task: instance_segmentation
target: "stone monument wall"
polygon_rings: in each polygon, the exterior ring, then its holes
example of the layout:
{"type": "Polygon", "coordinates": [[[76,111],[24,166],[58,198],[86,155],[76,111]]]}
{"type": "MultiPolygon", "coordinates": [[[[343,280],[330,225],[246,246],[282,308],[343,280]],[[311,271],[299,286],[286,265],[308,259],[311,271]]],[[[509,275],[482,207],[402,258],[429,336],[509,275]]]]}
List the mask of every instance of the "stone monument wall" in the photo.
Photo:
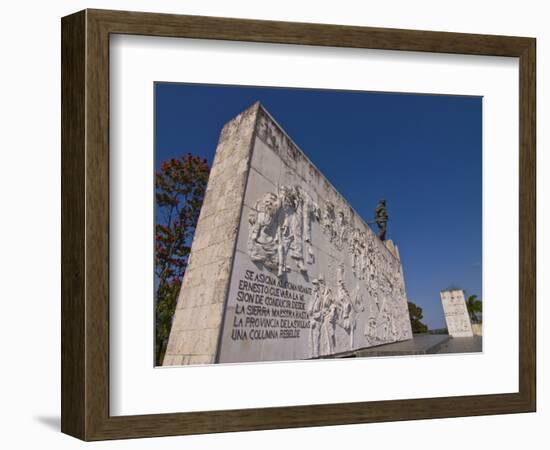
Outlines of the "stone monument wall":
{"type": "Polygon", "coordinates": [[[193,239],[190,257],[181,288],[173,321],[163,365],[207,364],[216,362],[216,358],[225,305],[230,279],[233,257],[249,169],[254,130],[259,104],[255,104],[226,124],[221,132],[210,174],[204,200],[193,239]]]}
{"type": "Polygon", "coordinates": [[[221,362],[267,361],[304,359],[343,354],[354,350],[412,338],[403,273],[397,247],[390,241],[382,242],[264,109],[256,105],[227,124],[222,133],[211,174],[207,194],[192,247],[191,262],[184,278],[164,365],[221,362]],[[229,171],[219,169],[226,158],[230,158],[229,171]]]}
{"type": "Polygon", "coordinates": [[[453,337],[468,337],[473,336],[473,331],[469,315],[467,309],[463,290],[455,289],[457,290],[451,290],[443,291],[440,293],[446,322],[449,335],[453,337]]]}

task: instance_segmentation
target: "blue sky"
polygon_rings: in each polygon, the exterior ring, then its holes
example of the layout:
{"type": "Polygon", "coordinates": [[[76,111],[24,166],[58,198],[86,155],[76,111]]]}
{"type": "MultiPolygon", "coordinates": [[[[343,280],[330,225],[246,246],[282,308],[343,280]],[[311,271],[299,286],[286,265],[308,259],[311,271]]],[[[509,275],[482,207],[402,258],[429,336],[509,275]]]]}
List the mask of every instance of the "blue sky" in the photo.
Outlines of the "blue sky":
{"type": "Polygon", "coordinates": [[[482,97],[254,87],[155,83],[155,139],[157,168],[162,160],[188,153],[198,154],[212,162],[220,131],[225,123],[256,101],[260,101],[305,153],[365,220],[370,220],[379,198],[386,198],[390,219],[387,235],[399,246],[403,266],[408,298],[424,309],[424,322],[431,328],[445,327],[439,292],[451,285],[460,286],[469,294],[482,295],[482,97]]]}

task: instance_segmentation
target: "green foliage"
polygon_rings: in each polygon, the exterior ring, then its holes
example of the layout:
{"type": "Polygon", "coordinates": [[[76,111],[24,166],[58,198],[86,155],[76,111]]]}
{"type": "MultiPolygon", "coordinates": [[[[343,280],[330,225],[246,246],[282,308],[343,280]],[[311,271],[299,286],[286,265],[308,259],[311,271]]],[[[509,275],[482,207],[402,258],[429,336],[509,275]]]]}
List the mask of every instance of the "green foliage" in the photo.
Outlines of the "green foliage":
{"type": "Polygon", "coordinates": [[[408,302],[408,307],[412,330],[413,333],[424,333],[428,332],[428,327],[424,323],[420,322],[423,317],[423,312],[422,308],[411,302],[408,302]]]}
{"type": "Polygon", "coordinates": [[[448,330],[446,327],[444,328],[429,330],[429,333],[435,335],[446,335],[448,334],[448,330]]]}
{"type": "Polygon", "coordinates": [[[476,295],[470,295],[466,302],[467,309],[472,323],[482,323],[482,301],[478,299],[476,295]]]}
{"type": "Polygon", "coordinates": [[[188,154],[177,159],[173,158],[162,163],[160,170],[155,176],[156,217],[155,234],[155,265],[156,287],[155,322],[155,364],[161,365],[166,348],[179,292],[191,250],[190,246],[204,198],[209,174],[209,168],[206,160],[199,157],[188,154]]]}

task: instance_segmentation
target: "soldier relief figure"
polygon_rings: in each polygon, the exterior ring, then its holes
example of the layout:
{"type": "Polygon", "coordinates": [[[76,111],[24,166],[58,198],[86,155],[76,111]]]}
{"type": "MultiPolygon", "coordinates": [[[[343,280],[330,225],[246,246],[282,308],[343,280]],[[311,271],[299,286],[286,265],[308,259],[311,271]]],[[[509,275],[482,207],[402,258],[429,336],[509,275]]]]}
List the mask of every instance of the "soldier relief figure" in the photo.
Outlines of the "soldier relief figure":
{"type": "Polygon", "coordinates": [[[288,258],[292,258],[295,262],[298,270],[303,273],[307,273],[307,264],[313,264],[315,258],[311,242],[311,221],[318,217],[318,207],[307,193],[299,186],[281,186],[276,193],[266,193],[261,199],[256,202],[254,209],[250,213],[248,219],[250,225],[247,246],[248,253],[253,261],[276,273],[280,277],[290,270],[288,258]]]}
{"type": "Polygon", "coordinates": [[[255,209],[249,216],[249,223],[248,252],[252,261],[260,262],[269,269],[282,273],[283,269],[283,264],[281,260],[282,246],[280,241],[279,218],[280,201],[277,195],[272,193],[267,193],[261,199],[256,202],[255,209]]]}
{"type": "Polygon", "coordinates": [[[309,305],[308,311],[309,319],[309,347],[311,354],[311,358],[319,358],[320,352],[321,328],[323,324],[323,298],[326,293],[326,288],[323,277],[319,275],[319,278],[312,281],[313,286],[312,299],[309,305]]]}
{"type": "Polygon", "coordinates": [[[314,289],[308,312],[310,319],[309,345],[312,359],[320,356],[333,354],[337,348],[337,327],[341,328],[348,337],[348,343],[344,343],[344,351],[353,348],[354,342],[354,332],[356,328],[357,315],[364,310],[363,300],[358,288],[354,294],[353,299],[345,285],[344,278],[344,264],[338,267],[337,285],[334,291],[328,286],[322,274],[312,282],[314,289]]]}

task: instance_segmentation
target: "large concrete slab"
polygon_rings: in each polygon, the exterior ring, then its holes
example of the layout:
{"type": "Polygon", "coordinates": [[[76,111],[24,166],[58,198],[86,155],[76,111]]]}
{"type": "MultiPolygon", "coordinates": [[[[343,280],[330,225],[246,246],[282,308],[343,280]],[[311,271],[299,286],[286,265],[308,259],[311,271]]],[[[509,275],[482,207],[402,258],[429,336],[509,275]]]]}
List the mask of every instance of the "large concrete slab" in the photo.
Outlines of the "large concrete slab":
{"type": "Polygon", "coordinates": [[[456,337],[469,337],[473,336],[473,331],[465,300],[464,291],[460,289],[452,289],[440,292],[441,299],[448,331],[449,335],[456,337]]]}
{"type": "Polygon", "coordinates": [[[382,242],[355,211],[288,136],[263,107],[256,105],[226,125],[217,150],[205,202],[208,212],[201,214],[192,247],[191,261],[181,291],[164,365],[174,365],[198,363],[291,360],[323,357],[412,338],[403,273],[397,247],[390,241],[382,242]],[[228,221],[208,220],[211,215],[217,219],[223,213],[228,221]]]}

